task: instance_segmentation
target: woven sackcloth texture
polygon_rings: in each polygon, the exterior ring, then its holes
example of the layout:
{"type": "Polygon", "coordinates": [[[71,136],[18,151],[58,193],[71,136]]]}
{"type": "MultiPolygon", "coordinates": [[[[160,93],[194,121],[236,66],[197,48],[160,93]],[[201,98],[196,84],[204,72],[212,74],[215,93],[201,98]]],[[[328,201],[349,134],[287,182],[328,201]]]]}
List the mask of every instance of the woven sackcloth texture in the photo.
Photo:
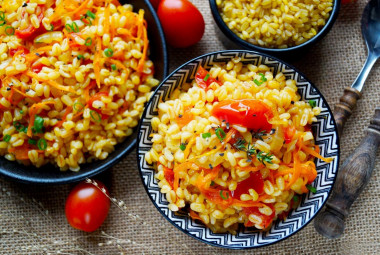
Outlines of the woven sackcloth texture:
{"type": "MultiPolygon", "coordinates": [[[[98,178],[104,181],[109,188],[112,196],[124,202],[125,206],[120,207],[112,205],[107,219],[98,231],[88,234],[71,228],[66,221],[64,210],[65,199],[73,185],[49,186],[48,187],[19,184],[0,176],[0,254],[184,254],[359,254],[380,254],[380,165],[378,159],[370,182],[356,202],[352,206],[350,214],[346,221],[346,228],[343,236],[335,240],[329,240],[319,235],[315,230],[312,223],[290,238],[273,245],[253,250],[235,251],[208,246],[184,234],[164,219],[151,202],[141,182],[136,163],[136,152],[134,151],[112,169],[98,178]]],[[[331,106],[337,103],[345,87],[351,85],[366,59],[366,51],[360,31],[360,20],[366,1],[360,0],[356,3],[342,6],[339,17],[330,33],[299,60],[291,62],[299,69],[320,89],[331,106]]],[[[376,107],[380,102],[380,66],[376,63],[367,81],[362,97],[347,124],[341,139],[341,155],[343,160],[357,146],[363,136],[376,107]]],[[[206,23],[206,30],[202,40],[195,46],[185,49],[174,49],[169,47],[170,71],[188,60],[205,53],[226,49],[216,36],[214,23],[207,0],[192,0],[202,13],[206,23]]]]}

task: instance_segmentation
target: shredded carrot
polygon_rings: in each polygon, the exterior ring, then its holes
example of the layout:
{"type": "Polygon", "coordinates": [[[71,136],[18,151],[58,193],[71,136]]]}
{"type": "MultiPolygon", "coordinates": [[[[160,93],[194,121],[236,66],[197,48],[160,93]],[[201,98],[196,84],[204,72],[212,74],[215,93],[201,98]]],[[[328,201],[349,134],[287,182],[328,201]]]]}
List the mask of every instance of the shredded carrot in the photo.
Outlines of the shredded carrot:
{"type": "Polygon", "coordinates": [[[35,117],[39,110],[41,110],[44,105],[53,104],[55,104],[55,101],[51,100],[47,101],[46,101],[39,103],[34,104],[30,107],[29,112],[30,119],[29,122],[27,134],[30,137],[32,137],[32,128],[34,124],[35,117]]]}
{"type": "MultiPolygon", "coordinates": [[[[113,59],[109,59],[109,63],[110,61],[111,63],[116,65],[118,67],[126,71],[127,71],[127,76],[128,74],[129,76],[129,71],[128,69],[121,61],[113,59]]],[[[127,77],[126,79],[128,79],[128,76],[127,77]]]]}
{"type": "Polygon", "coordinates": [[[61,127],[62,125],[66,120],[68,114],[71,113],[73,108],[70,106],[66,108],[65,111],[64,115],[62,117],[61,121],[57,122],[57,124],[53,127],[61,127]]]}
{"type": "Polygon", "coordinates": [[[325,158],[321,156],[318,152],[307,147],[303,145],[301,147],[303,151],[304,151],[309,154],[326,162],[327,163],[333,162],[334,158],[325,158]]]}
{"type": "Polygon", "coordinates": [[[147,54],[148,47],[148,43],[147,30],[144,24],[143,37],[144,46],[143,50],[142,57],[140,58],[137,70],[140,72],[143,72],[145,62],[147,54]]]}
{"type": "Polygon", "coordinates": [[[296,181],[300,176],[301,172],[300,162],[297,149],[294,152],[293,150],[293,155],[294,165],[293,170],[292,177],[286,187],[286,189],[289,189],[296,181]]]}
{"type": "Polygon", "coordinates": [[[32,97],[23,92],[19,90],[13,86],[12,87],[11,89],[20,94],[24,96],[25,97],[27,97],[36,102],[40,102],[41,100],[40,98],[36,97],[32,97]]]}
{"type": "Polygon", "coordinates": [[[192,162],[185,162],[180,164],[179,164],[175,166],[173,170],[174,172],[174,178],[173,189],[176,191],[178,189],[179,185],[179,173],[185,171],[189,169],[199,169],[199,167],[195,164],[192,162]]]}
{"type": "Polygon", "coordinates": [[[190,149],[191,149],[196,140],[196,138],[194,135],[190,140],[186,147],[185,151],[184,152],[184,159],[186,160],[188,157],[190,153],[190,149]]]}
{"type": "Polygon", "coordinates": [[[65,91],[67,92],[76,93],[76,91],[72,88],[67,86],[61,85],[56,82],[52,80],[46,80],[41,78],[35,73],[29,70],[26,73],[26,75],[30,76],[30,77],[35,79],[39,81],[40,82],[44,82],[53,87],[59,90],[65,91]]]}
{"type": "Polygon", "coordinates": [[[107,0],[106,3],[106,5],[104,13],[104,32],[105,34],[109,34],[110,28],[110,4],[107,0]]]}
{"type": "Polygon", "coordinates": [[[203,222],[203,221],[199,216],[199,215],[192,210],[190,208],[190,211],[189,216],[194,220],[199,220],[203,222]]]}
{"type": "Polygon", "coordinates": [[[193,157],[187,161],[193,161],[197,159],[205,156],[209,156],[216,153],[226,145],[231,139],[234,134],[236,134],[237,131],[235,129],[231,128],[229,132],[226,134],[226,138],[223,141],[217,148],[210,151],[201,155],[193,157]]]}

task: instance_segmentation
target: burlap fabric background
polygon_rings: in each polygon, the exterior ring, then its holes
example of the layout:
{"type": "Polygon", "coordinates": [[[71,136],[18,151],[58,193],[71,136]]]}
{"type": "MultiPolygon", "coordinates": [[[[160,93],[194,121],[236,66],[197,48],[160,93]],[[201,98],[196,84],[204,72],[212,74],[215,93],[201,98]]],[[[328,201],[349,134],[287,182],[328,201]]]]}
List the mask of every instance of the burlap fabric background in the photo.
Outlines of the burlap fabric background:
{"type": "MultiPolygon", "coordinates": [[[[73,185],[65,185],[53,187],[22,185],[0,177],[0,254],[175,254],[322,254],[380,254],[380,165],[378,159],[371,181],[354,205],[346,222],[346,229],[343,236],[336,240],[329,240],[319,235],[311,223],[295,235],[279,243],[259,249],[244,251],[234,251],[208,246],[182,233],[165,220],[152,204],[142,185],[137,168],[135,150],[129,156],[111,170],[99,178],[107,184],[113,197],[123,201],[125,205],[123,210],[115,205],[111,207],[107,220],[99,231],[89,234],[72,229],[66,222],[64,211],[64,205],[66,197],[73,185]]],[[[360,32],[360,19],[366,1],[360,0],[355,4],[343,6],[338,19],[330,33],[306,55],[299,61],[293,62],[322,92],[332,107],[337,102],[345,87],[350,85],[360,70],[366,56],[366,50],[360,32]]],[[[380,71],[378,63],[373,69],[367,82],[362,98],[347,125],[341,140],[342,158],[346,158],[351,151],[358,145],[380,99],[379,92],[380,71]]],[[[214,24],[207,0],[193,0],[204,16],[206,23],[206,31],[201,42],[192,48],[184,49],[169,49],[171,71],[184,62],[204,53],[225,49],[215,35],[214,24]]]]}

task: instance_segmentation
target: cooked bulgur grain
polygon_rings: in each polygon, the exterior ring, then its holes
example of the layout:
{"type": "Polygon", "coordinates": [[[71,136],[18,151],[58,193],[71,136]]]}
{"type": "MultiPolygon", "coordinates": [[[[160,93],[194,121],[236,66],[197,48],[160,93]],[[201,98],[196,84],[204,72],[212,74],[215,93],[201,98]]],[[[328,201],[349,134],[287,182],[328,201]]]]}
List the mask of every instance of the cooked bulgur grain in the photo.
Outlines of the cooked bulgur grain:
{"type": "Polygon", "coordinates": [[[10,160],[39,167],[47,163],[55,164],[62,170],[78,171],[82,163],[106,159],[116,144],[121,142],[130,135],[137,124],[146,102],[151,94],[151,88],[157,85],[158,81],[153,78],[153,63],[148,58],[148,50],[147,25],[144,19],[144,11],[133,12],[133,7],[128,4],[121,6],[118,1],[80,0],[31,0],[26,2],[5,0],[0,8],[0,22],[6,24],[0,27],[0,155],[10,160]]]}
{"type": "Polygon", "coordinates": [[[307,41],[316,35],[325,24],[329,17],[333,6],[333,0],[295,0],[291,1],[277,0],[216,0],[217,5],[223,20],[229,28],[242,39],[256,45],[268,48],[286,48],[301,44],[307,41]]]}
{"type": "Polygon", "coordinates": [[[291,202],[295,195],[308,192],[306,185],[312,183],[317,175],[314,156],[329,162],[333,160],[320,157],[310,126],[320,112],[320,107],[311,107],[309,102],[300,101],[295,80],[287,80],[282,73],[274,75],[268,66],[243,65],[238,58],[233,60],[224,65],[216,64],[208,71],[200,67],[192,84],[186,84],[172,92],[171,97],[158,105],[158,116],[152,119],[152,148],[144,155],[148,164],[154,163],[157,169],[155,176],[162,193],[166,194],[170,210],[179,211],[189,204],[189,215],[193,218],[201,221],[215,232],[235,231],[239,223],[259,229],[267,229],[275,219],[285,217],[296,201],[291,202]]]}

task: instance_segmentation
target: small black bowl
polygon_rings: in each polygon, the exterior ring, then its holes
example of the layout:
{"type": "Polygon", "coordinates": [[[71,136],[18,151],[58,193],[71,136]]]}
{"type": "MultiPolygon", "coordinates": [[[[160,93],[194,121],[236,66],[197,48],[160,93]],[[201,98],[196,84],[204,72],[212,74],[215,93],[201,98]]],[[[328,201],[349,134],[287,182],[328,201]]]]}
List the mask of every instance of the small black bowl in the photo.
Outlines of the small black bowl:
{"type": "Polygon", "coordinates": [[[214,19],[219,29],[217,29],[217,34],[220,40],[224,43],[227,48],[232,49],[234,48],[251,50],[256,51],[283,58],[290,59],[298,58],[313,45],[320,40],[329,32],[337,18],[339,12],[340,6],[340,0],[334,0],[334,4],[330,16],[325,25],[317,34],[309,40],[302,44],[295,46],[283,49],[273,48],[267,48],[252,44],[242,39],[232,31],[231,31],[223,20],[217,7],[216,0],[209,0],[211,11],[214,19]]]}
{"type": "MultiPolygon", "coordinates": [[[[4,157],[0,157],[0,174],[22,183],[47,184],[61,184],[79,181],[98,174],[110,168],[120,161],[125,156],[133,150],[136,144],[137,134],[137,126],[133,134],[125,139],[125,141],[115,146],[115,151],[110,154],[106,160],[97,161],[81,165],[80,171],[74,172],[69,170],[64,172],[49,164],[39,168],[32,166],[26,166],[6,160],[4,157]]],[[[148,0],[131,0],[127,2],[133,5],[134,10],[145,9],[145,18],[148,24],[148,36],[150,43],[150,59],[155,63],[155,78],[162,80],[168,75],[168,61],[166,44],[164,34],[160,23],[155,11],[148,0]]],[[[121,1],[123,4],[125,1],[121,1]]]]}

